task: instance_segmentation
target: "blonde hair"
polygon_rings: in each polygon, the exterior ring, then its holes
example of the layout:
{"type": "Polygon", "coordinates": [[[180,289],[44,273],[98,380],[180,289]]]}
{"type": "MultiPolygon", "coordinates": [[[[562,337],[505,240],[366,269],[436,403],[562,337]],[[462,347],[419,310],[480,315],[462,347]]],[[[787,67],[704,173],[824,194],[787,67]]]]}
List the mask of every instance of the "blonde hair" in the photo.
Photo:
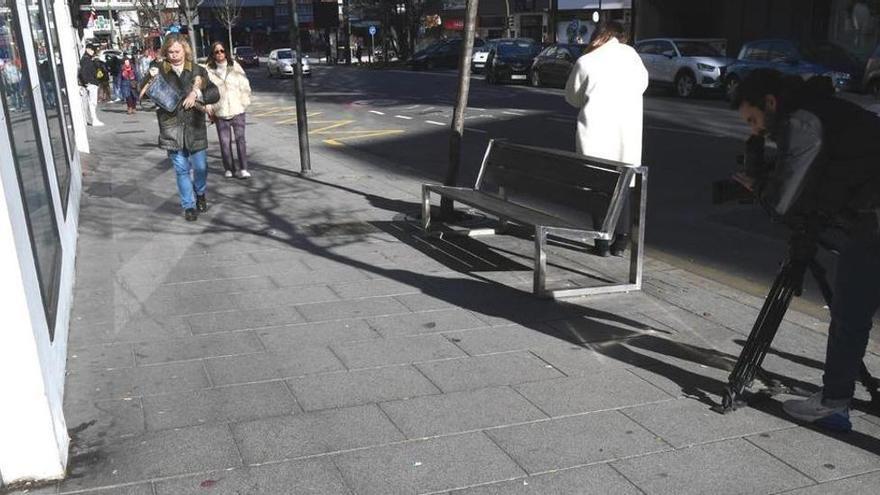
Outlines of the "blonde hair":
{"type": "Polygon", "coordinates": [[[160,50],[160,54],[163,59],[167,59],[167,52],[173,44],[178,43],[181,45],[185,53],[185,62],[193,63],[193,54],[191,46],[189,44],[188,40],[184,35],[177,33],[167,35],[160,50]]]}

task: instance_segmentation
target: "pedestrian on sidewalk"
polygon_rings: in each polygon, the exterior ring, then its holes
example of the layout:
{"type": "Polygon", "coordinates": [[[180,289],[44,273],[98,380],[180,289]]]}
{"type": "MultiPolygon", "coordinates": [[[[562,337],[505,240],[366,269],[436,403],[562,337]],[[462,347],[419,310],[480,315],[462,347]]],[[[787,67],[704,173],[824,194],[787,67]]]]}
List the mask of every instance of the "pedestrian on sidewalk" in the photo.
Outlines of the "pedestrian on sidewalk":
{"type": "Polygon", "coordinates": [[[105,125],[97,118],[97,109],[100,80],[98,77],[99,66],[95,63],[95,49],[94,45],[90,44],[86,46],[85,51],[80,61],[80,66],[78,75],[80,85],[84,87],[87,93],[88,109],[88,124],[96,127],[105,125]]]}
{"type": "MultiPolygon", "coordinates": [[[[587,48],[587,53],[577,60],[566,85],[565,98],[569,104],[579,109],[576,138],[576,152],[589,156],[621,162],[636,166],[642,165],[643,95],[648,86],[648,73],[641,59],[635,50],[627,45],[628,37],[622,25],[616,22],[606,22],[596,33],[587,48]]],[[[629,243],[629,230],[631,225],[630,202],[627,201],[620,215],[613,242],[596,240],[596,251],[601,257],[610,254],[621,255],[629,243]]],[[[604,217],[604,212],[596,210],[593,216],[595,222],[604,217]]]]}
{"type": "Polygon", "coordinates": [[[250,103],[251,88],[245,70],[227,54],[223,42],[213,42],[208,59],[207,67],[209,78],[220,90],[220,101],[205,108],[216,125],[219,138],[225,178],[229,179],[235,176],[241,179],[251,178],[248,166],[246,143],[246,110],[250,103]],[[236,171],[232,148],[233,132],[238,158],[239,169],[236,171]]]}
{"type": "Polygon", "coordinates": [[[361,43],[358,43],[356,49],[356,53],[357,63],[360,64],[363,62],[362,55],[363,57],[363,47],[361,43]]]}
{"type": "Polygon", "coordinates": [[[105,55],[105,63],[110,77],[109,81],[112,97],[111,101],[115,103],[123,100],[121,93],[121,85],[120,80],[121,66],[122,64],[120,58],[115,55],[105,55]]]}
{"type": "Polygon", "coordinates": [[[123,62],[120,72],[120,94],[127,104],[127,113],[130,115],[136,112],[137,96],[137,79],[135,67],[132,63],[130,58],[126,57],[123,62]]]}
{"type": "Polygon", "coordinates": [[[149,78],[143,82],[145,90],[152,79],[160,77],[181,96],[181,100],[172,111],[157,107],[157,117],[160,131],[158,142],[160,148],[166,150],[176,173],[177,183],[181,206],[187,221],[196,221],[199,213],[207,211],[206,191],[207,187],[207,169],[206,156],[207,140],[206,119],[199,107],[205,104],[213,104],[219,102],[219,90],[210,80],[205,68],[194,63],[192,50],[185,36],[175,33],[166,37],[161,49],[162,61],[153,64],[149,70],[149,78]]]}

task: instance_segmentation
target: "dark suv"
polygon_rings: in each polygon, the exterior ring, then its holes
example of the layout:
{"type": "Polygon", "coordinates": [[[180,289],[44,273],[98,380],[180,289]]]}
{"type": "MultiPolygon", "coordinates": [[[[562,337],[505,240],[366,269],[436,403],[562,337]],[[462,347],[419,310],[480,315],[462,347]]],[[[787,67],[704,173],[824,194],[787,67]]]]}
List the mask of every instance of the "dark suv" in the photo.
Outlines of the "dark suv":
{"type": "Polygon", "coordinates": [[[234,60],[235,60],[243,67],[259,67],[259,58],[254,48],[247,46],[239,46],[234,48],[233,53],[234,60]]]}
{"type": "Polygon", "coordinates": [[[751,71],[760,68],[771,68],[787,74],[799,75],[806,78],[816,75],[829,76],[837,90],[858,90],[861,85],[863,70],[855,59],[841,47],[830,42],[799,43],[789,40],[760,40],[743,45],[737,60],[728,67],[725,86],[728,97],[732,95],[741,80],[751,71]]]}
{"type": "MultiPolygon", "coordinates": [[[[445,40],[439,41],[425,48],[414,53],[408,63],[413,70],[425,69],[430,70],[437,68],[457,68],[460,60],[463,40],[459,38],[445,40]]],[[[478,48],[484,44],[483,39],[474,39],[474,48],[478,48]]]]}
{"type": "Polygon", "coordinates": [[[499,39],[489,54],[486,67],[486,81],[490,84],[497,84],[505,82],[527,82],[534,59],[540,51],[540,46],[533,40],[525,38],[499,39]]]}

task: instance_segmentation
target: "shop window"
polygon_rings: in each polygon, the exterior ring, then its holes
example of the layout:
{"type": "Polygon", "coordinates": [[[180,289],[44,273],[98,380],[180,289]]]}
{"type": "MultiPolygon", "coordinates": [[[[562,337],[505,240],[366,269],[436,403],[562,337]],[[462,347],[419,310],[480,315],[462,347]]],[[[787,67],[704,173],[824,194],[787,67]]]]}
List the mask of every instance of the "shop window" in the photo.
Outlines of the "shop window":
{"type": "Polygon", "coordinates": [[[11,145],[14,164],[17,172],[43,303],[48,323],[50,340],[54,338],[54,330],[60,277],[61,247],[47,174],[38,125],[38,121],[33,102],[29,72],[16,17],[16,6],[14,0],[0,0],[0,92],[11,145]]]}

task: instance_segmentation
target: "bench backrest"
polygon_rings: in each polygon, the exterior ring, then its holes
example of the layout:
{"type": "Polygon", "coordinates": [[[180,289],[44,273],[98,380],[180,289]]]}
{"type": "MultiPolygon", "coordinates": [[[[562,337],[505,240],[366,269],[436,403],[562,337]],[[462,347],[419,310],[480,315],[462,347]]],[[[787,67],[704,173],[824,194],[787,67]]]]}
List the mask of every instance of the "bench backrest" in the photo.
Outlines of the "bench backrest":
{"type": "Polygon", "coordinates": [[[549,206],[558,210],[560,215],[568,217],[597,214],[602,218],[593,218],[594,226],[604,232],[611,232],[616,224],[624,195],[628,193],[629,185],[638,168],[626,164],[558,150],[516,144],[501,140],[491,140],[474,189],[503,196],[509,201],[546,210],[549,206]]]}

